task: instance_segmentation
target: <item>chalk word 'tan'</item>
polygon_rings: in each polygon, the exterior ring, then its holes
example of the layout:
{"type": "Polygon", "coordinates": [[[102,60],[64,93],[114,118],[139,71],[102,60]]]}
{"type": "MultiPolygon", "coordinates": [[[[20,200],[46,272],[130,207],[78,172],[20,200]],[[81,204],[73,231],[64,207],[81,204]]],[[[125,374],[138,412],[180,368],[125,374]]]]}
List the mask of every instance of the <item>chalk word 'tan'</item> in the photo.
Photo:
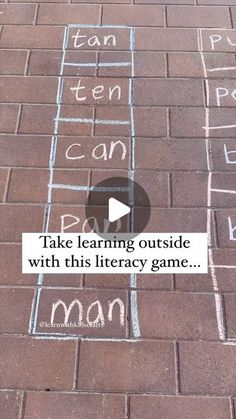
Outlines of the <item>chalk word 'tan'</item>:
{"type": "Polygon", "coordinates": [[[109,101],[111,101],[116,94],[116,100],[120,101],[121,97],[121,87],[118,85],[106,87],[106,91],[104,85],[97,85],[93,88],[90,88],[89,91],[85,96],[80,96],[86,87],[86,86],[81,85],[82,81],[80,78],[77,85],[78,86],[70,87],[70,89],[74,94],[75,92],[75,97],[77,101],[82,102],[86,101],[88,93],[89,93],[91,93],[93,100],[100,100],[107,96],[109,101]]]}
{"type": "Polygon", "coordinates": [[[224,36],[217,34],[212,34],[214,35],[210,35],[209,37],[211,45],[211,49],[214,50],[215,50],[218,43],[222,41],[226,41],[227,42],[229,46],[234,47],[236,46],[236,43],[232,41],[230,37],[228,36],[224,36]]]}
{"type": "MultiPolygon", "coordinates": [[[[95,217],[91,217],[87,219],[82,223],[80,218],[76,216],[69,214],[64,214],[60,216],[61,226],[61,233],[63,233],[68,230],[77,225],[79,227],[81,224],[81,232],[84,233],[88,232],[101,233],[108,233],[110,228],[111,224],[109,220],[104,220],[103,230],[101,232],[98,221],[95,217]],[[90,227],[91,223],[93,226],[93,228],[90,227]]],[[[116,222],[116,227],[115,232],[118,233],[121,229],[121,221],[119,218],[116,222]]]]}
{"type": "MultiPolygon", "coordinates": [[[[78,323],[82,324],[84,317],[84,309],[83,305],[79,299],[75,299],[67,306],[61,299],[52,304],[51,319],[51,324],[55,324],[55,316],[60,307],[62,307],[64,314],[64,319],[63,323],[67,323],[69,322],[72,310],[74,311],[76,306],[78,313],[78,323]]],[[[101,303],[98,299],[89,306],[86,312],[86,322],[88,326],[99,325],[103,327],[105,326],[105,320],[104,311],[101,303]]],[[[119,322],[121,326],[124,326],[125,320],[125,309],[124,304],[122,300],[117,298],[112,301],[108,301],[108,311],[107,318],[109,322],[113,322],[113,311],[115,306],[119,306],[119,322]]]]}
{"type": "Polygon", "coordinates": [[[115,47],[116,45],[116,38],[113,34],[101,36],[96,35],[88,36],[87,34],[83,35],[81,33],[81,29],[78,29],[77,33],[71,37],[75,40],[73,44],[74,48],[80,48],[83,46],[93,47],[98,46],[98,47],[105,46],[111,46],[115,47]]]}
{"type": "MultiPolygon", "coordinates": [[[[121,161],[125,160],[127,152],[126,147],[126,146],[122,141],[118,140],[119,141],[111,141],[111,142],[108,147],[105,143],[101,143],[94,147],[91,154],[93,159],[98,160],[105,160],[103,161],[111,160],[113,159],[116,149],[118,149],[122,152],[118,154],[121,161]]],[[[84,147],[79,143],[73,143],[67,148],[66,153],[66,158],[69,160],[80,160],[86,158],[86,154],[80,154],[80,150],[84,147]]]]}

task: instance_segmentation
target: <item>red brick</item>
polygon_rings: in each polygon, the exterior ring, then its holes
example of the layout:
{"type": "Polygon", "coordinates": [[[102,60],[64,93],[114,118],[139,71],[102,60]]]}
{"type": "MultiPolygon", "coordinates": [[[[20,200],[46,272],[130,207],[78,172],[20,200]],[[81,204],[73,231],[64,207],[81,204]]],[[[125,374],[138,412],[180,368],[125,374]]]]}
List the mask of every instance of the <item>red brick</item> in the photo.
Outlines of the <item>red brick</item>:
{"type": "Polygon", "coordinates": [[[29,321],[34,293],[34,289],[20,289],[18,288],[14,289],[0,288],[0,303],[1,307],[0,322],[0,327],[1,333],[27,334],[28,330],[29,321]]]}
{"type": "Polygon", "coordinates": [[[198,419],[201,417],[207,419],[231,419],[230,408],[230,404],[227,398],[191,397],[175,396],[136,395],[131,395],[130,410],[130,419],[147,419],[157,417],[168,419],[179,418],[185,418],[198,419]]]}
{"type": "Polygon", "coordinates": [[[0,408],[2,416],[3,419],[15,419],[19,417],[22,403],[23,395],[21,391],[13,391],[1,390],[0,393],[0,408]]]}
{"type": "Polygon", "coordinates": [[[235,52],[235,48],[234,44],[235,42],[235,30],[225,30],[215,29],[213,30],[203,30],[202,32],[203,44],[203,49],[204,51],[225,52],[235,52]],[[214,35],[218,36],[220,37],[219,42],[214,42],[215,37],[214,39],[210,38],[214,35]]]}
{"type": "Polygon", "coordinates": [[[213,287],[213,283],[212,281],[211,274],[209,273],[207,274],[201,274],[203,275],[195,274],[189,275],[183,274],[179,274],[175,276],[175,284],[176,290],[183,291],[189,291],[193,292],[198,291],[212,291],[213,287]]]}
{"type": "Polygon", "coordinates": [[[171,4],[184,4],[188,5],[195,4],[194,0],[134,0],[134,3],[137,4],[148,4],[146,3],[155,4],[166,4],[164,5],[171,4]]]}
{"type": "Polygon", "coordinates": [[[34,103],[55,103],[56,92],[57,84],[57,78],[27,77],[14,77],[1,77],[0,80],[1,94],[1,98],[2,102],[16,102],[23,103],[27,102],[34,103]]]}
{"type": "Polygon", "coordinates": [[[129,275],[122,274],[116,275],[113,274],[112,276],[100,274],[85,274],[85,287],[88,288],[93,288],[98,289],[102,288],[123,289],[129,289],[130,286],[129,275]]]}
{"type": "Polygon", "coordinates": [[[164,26],[164,8],[160,6],[151,6],[153,5],[140,6],[126,5],[128,6],[111,5],[107,5],[109,6],[104,6],[103,11],[102,23],[105,24],[123,25],[140,26],[164,26]]]}
{"type": "Polygon", "coordinates": [[[236,169],[236,141],[233,139],[227,139],[223,140],[214,140],[210,142],[211,150],[211,156],[213,168],[213,170],[220,171],[235,171],[236,169]],[[226,159],[225,152],[228,153],[226,159]],[[227,162],[227,157],[228,159],[230,163],[227,162]]]}
{"type": "Polygon", "coordinates": [[[227,336],[230,340],[232,338],[235,339],[236,337],[236,331],[235,324],[236,316],[235,312],[236,306],[236,295],[235,293],[233,294],[225,294],[224,297],[224,303],[226,320],[227,330],[227,336]]]}
{"type": "Polygon", "coordinates": [[[233,234],[234,240],[230,239],[230,228],[229,219],[230,219],[232,224],[232,228],[234,228],[236,224],[236,216],[235,211],[236,210],[232,209],[225,210],[219,210],[215,211],[216,215],[217,233],[220,248],[221,247],[229,247],[233,248],[236,246],[235,235],[235,229],[233,234]]]}
{"type": "Polygon", "coordinates": [[[0,43],[1,48],[35,48],[33,49],[42,48],[62,48],[64,29],[63,27],[40,26],[34,25],[36,26],[8,26],[4,27],[2,33],[0,43]]]}
{"type": "Polygon", "coordinates": [[[104,419],[125,419],[125,399],[124,395],[95,394],[61,393],[55,392],[51,393],[43,392],[27,392],[24,419],[35,419],[41,417],[41,418],[45,417],[70,418],[84,419],[84,417],[89,417],[89,419],[96,419],[101,416],[104,419]]]}
{"type": "Polygon", "coordinates": [[[94,137],[81,137],[77,140],[63,137],[58,139],[56,158],[56,167],[71,168],[85,167],[88,168],[105,168],[103,169],[112,168],[128,168],[129,160],[129,139],[125,138],[118,138],[111,140],[110,138],[94,137]]]}
{"type": "MultiPolygon", "coordinates": [[[[110,336],[123,337],[127,337],[128,324],[127,317],[127,295],[125,291],[103,290],[81,290],[77,291],[73,290],[58,290],[46,290],[42,291],[40,300],[38,316],[37,332],[46,333],[63,333],[69,335],[73,334],[81,336],[90,336],[105,337],[110,336]],[[83,316],[81,321],[85,326],[81,326],[69,327],[65,325],[58,330],[58,327],[46,326],[51,324],[51,318],[53,311],[53,306],[58,300],[62,301],[69,307],[77,298],[83,306],[83,316]],[[90,305],[99,302],[104,320],[104,325],[100,321],[98,327],[88,326],[87,316],[91,322],[95,321],[98,315],[98,308],[97,303],[91,310],[90,305]],[[117,299],[121,300],[115,304],[112,313],[112,320],[108,318],[110,304],[117,299]],[[121,314],[124,309],[124,316],[121,314]]],[[[52,324],[63,324],[72,322],[78,323],[79,315],[79,307],[75,305],[67,322],[65,317],[65,313],[62,306],[56,309],[52,324]]]]}
{"type": "Polygon", "coordinates": [[[146,105],[177,106],[190,105],[193,103],[197,105],[203,105],[203,86],[201,80],[170,80],[172,79],[158,80],[140,79],[135,81],[134,92],[135,90],[134,103],[137,105],[146,105]]]}
{"type": "Polygon", "coordinates": [[[217,343],[187,342],[180,342],[179,352],[180,360],[180,389],[183,394],[187,393],[216,395],[228,395],[235,394],[236,388],[235,376],[236,358],[236,347],[224,345],[221,343],[217,343]]]}
{"type": "Polygon", "coordinates": [[[24,74],[25,67],[26,63],[27,53],[26,51],[12,50],[0,50],[0,74],[2,75],[4,74],[9,75],[24,74]]]}
{"type": "Polygon", "coordinates": [[[0,387],[15,388],[56,389],[72,390],[73,384],[73,378],[75,363],[76,342],[72,341],[46,340],[41,340],[28,337],[17,337],[1,336],[0,340],[1,358],[0,362],[2,373],[0,380],[0,387]],[[12,360],[14,360],[14,370],[12,367],[12,360]],[[66,362],[61,361],[66,358],[66,362]]]}
{"type": "MultiPolygon", "coordinates": [[[[31,105],[25,105],[23,106],[19,130],[20,133],[45,134],[52,134],[54,130],[56,111],[56,105],[36,105],[29,106],[31,105]]],[[[93,124],[86,124],[75,122],[71,123],[63,122],[59,122],[59,135],[92,135],[93,124]]],[[[61,118],[93,118],[93,108],[88,106],[70,105],[64,105],[61,109],[61,118]]]]}
{"type": "Polygon", "coordinates": [[[198,0],[198,4],[201,5],[235,5],[234,0],[198,0]]]}
{"type": "Polygon", "coordinates": [[[23,136],[17,135],[15,136],[0,136],[0,146],[1,150],[0,159],[0,165],[4,166],[8,166],[45,167],[49,167],[49,160],[51,141],[51,137],[27,136],[23,136]]]}
{"type": "Polygon", "coordinates": [[[99,24],[99,13],[100,9],[99,6],[91,5],[85,5],[59,4],[55,5],[51,4],[41,4],[39,10],[39,12],[37,20],[37,24],[41,24],[45,25],[50,24],[86,24],[89,22],[91,24],[99,24]]]}
{"type": "Polygon", "coordinates": [[[198,27],[209,28],[214,27],[231,28],[231,23],[230,18],[229,9],[225,7],[209,7],[181,6],[168,6],[167,9],[167,18],[168,26],[185,27],[198,27]]]}
{"type": "Polygon", "coordinates": [[[10,104],[8,105],[4,104],[0,104],[0,129],[1,133],[14,133],[16,129],[19,111],[19,106],[10,104]]]}
{"type": "MultiPolygon", "coordinates": [[[[160,108],[152,106],[150,107],[145,107],[139,106],[134,108],[134,115],[135,133],[137,137],[145,136],[150,137],[165,137],[167,134],[167,113],[165,108],[160,108]]],[[[102,106],[104,107],[97,107],[96,112],[96,119],[104,119],[125,120],[130,121],[130,110],[127,106],[123,107],[113,106],[115,107],[102,106]]],[[[100,125],[96,124],[95,127],[95,136],[119,136],[130,137],[131,133],[131,129],[130,125],[120,125],[116,126],[100,125]]]]}
{"type": "Polygon", "coordinates": [[[145,227],[145,232],[170,232],[168,233],[177,232],[206,232],[206,210],[200,209],[186,209],[169,208],[165,209],[152,209],[150,219],[148,224],[146,228],[145,227]]]}
{"type": "Polygon", "coordinates": [[[7,169],[0,169],[0,202],[4,202],[3,201],[5,197],[5,192],[7,188],[8,171],[7,169]]]}
{"type": "Polygon", "coordinates": [[[136,35],[135,48],[138,50],[144,50],[173,51],[198,51],[197,36],[197,31],[193,29],[182,29],[162,28],[164,29],[156,28],[138,28],[136,31],[136,35]]]}
{"type": "Polygon", "coordinates": [[[138,139],[136,142],[136,165],[137,169],[145,169],[153,170],[151,169],[166,170],[206,170],[207,166],[206,161],[205,142],[200,140],[166,140],[138,139]]]}
{"type": "MultiPolygon", "coordinates": [[[[205,111],[200,108],[190,108],[184,107],[182,108],[176,108],[170,110],[171,127],[171,135],[175,137],[205,137],[206,130],[203,128],[205,125],[205,111]]],[[[210,108],[209,122],[209,126],[212,127],[225,126],[232,125],[235,119],[236,115],[236,108],[210,108]]],[[[236,129],[234,128],[223,128],[221,129],[209,129],[210,136],[215,138],[235,137],[236,129]]]]}
{"type": "Polygon", "coordinates": [[[231,7],[232,16],[233,22],[233,27],[236,28],[236,8],[235,7],[231,7]]]}
{"type": "MultiPolygon", "coordinates": [[[[31,75],[58,75],[60,72],[62,53],[60,50],[36,50],[31,52],[29,64],[29,68],[28,73],[31,75]]],[[[96,62],[96,52],[88,51],[80,51],[78,56],[78,51],[71,51],[67,50],[65,61],[72,62],[77,62],[81,63],[88,62],[96,62]]],[[[86,68],[82,67],[64,66],[63,74],[68,75],[77,76],[75,75],[84,76],[95,76],[96,72],[96,69],[92,67],[88,67],[86,68]]]]}
{"type": "Polygon", "coordinates": [[[13,169],[11,173],[9,188],[7,198],[7,202],[43,202],[47,201],[47,197],[49,174],[49,170],[43,170],[21,169],[13,169]],[[37,185],[37,187],[34,186],[37,185]]]}
{"type": "Polygon", "coordinates": [[[120,391],[157,392],[167,392],[171,393],[175,392],[174,352],[173,344],[169,342],[144,342],[136,341],[138,342],[82,342],[80,354],[80,365],[78,383],[79,390],[120,391]]]}
{"type": "Polygon", "coordinates": [[[213,252],[213,259],[215,265],[222,265],[223,267],[216,268],[216,277],[218,285],[220,291],[226,292],[231,291],[236,291],[236,287],[235,268],[227,268],[227,266],[235,266],[236,254],[236,249],[215,249],[213,252]]]}
{"type": "Polygon", "coordinates": [[[42,231],[43,215],[43,207],[35,206],[9,205],[0,205],[0,241],[13,242],[21,240],[21,232],[38,232],[42,231]]]}
{"type": "Polygon", "coordinates": [[[173,338],[210,340],[217,339],[218,335],[215,307],[214,295],[170,292],[139,291],[138,296],[138,304],[140,325],[143,337],[161,338],[166,339],[173,338]]]}
{"type": "Polygon", "coordinates": [[[173,288],[173,282],[172,275],[164,274],[165,275],[159,274],[154,274],[156,275],[150,274],[145,274],[141,275],[137,275],[137,288],[140,289],[145,289],[150,290],[148,289],[161,290],[172,290],[173,288]]]}
{"type": "MultiPolygon", "coordinates": [[[[134,180],[144,189],[148,196],[150,200],[151,207],[169,207],[169,178],[167,173],[160,173],[157,171],[136,171],[134,180]]],[[[136,205],[143,205],[143,202],[140,200],[139,202],[139,197],[136,197],[136,205]]]]}
{"type": "MultiPolygon", "coordinates": [[[[170,77],[204,77],[203,66],[201,59],[200,53],[193,52],[195,53],[168,53],[169,73],[170,77]]],[[[220,53],[204,53],[204,58],[207,70],[212,70],[221,67],[226,67],[235,66],[235,60],[233,55],[220,53]]],[[[223,78],[227,77],[230,78],[234,78],[234,72],[230,72],[226,70],[226,71],[211,72],[207,71],[207,77],[212,78],[216,77],[223,78]]]]}
{"type": "Polygon", "coordinates": [[[1,5],[0,6],[0,12],[4,12],[0,14],[0,24],[21,24],[25,25],[29,24],[33,24],[35,15],[36,9],[34,4],[3,4],[1,5]]]}
{"type": "MultiPolygon", "coordinates": [[[[173,205],[183,207],[190,206],[194,207],[207,206],[207,193],[208,177],[207,173],[174,173],[172,178],[173,198],[173,205]]],[[[232,190],[236,180],[236,176],[235,173],[214,173],[212,177],[212,189],[221,190],[232,190]]],[[[211,196],[213,206],[218,208],[231,207],[235,207],[235,198],[234,194],[217,192],[212,191],[211,196]]]]}
{"type": "Polygon", "coordinates": [[[35,284],[37,276],[32,274],[22,274],[22,270],[21,261],[22,257],[21,246],[17,244],[2,244],[1,242],[0,247],[1,273],[0,280],[0,285],[28,285],[35,284]]]}

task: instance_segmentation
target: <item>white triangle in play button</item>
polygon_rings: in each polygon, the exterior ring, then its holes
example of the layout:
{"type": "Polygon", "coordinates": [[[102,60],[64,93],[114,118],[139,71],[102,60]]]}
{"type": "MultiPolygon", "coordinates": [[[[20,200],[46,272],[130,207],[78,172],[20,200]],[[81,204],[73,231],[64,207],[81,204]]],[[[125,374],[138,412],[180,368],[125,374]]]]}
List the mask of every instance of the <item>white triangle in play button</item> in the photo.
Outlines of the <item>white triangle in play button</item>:
{"type": "Polygon", "coordinates": [[[121,218],[130,213],[130,207],[129,207],[121,202],[114,198],[109,198],[108,211],[108,217],[110,222],[113,222],[121,218]]]}

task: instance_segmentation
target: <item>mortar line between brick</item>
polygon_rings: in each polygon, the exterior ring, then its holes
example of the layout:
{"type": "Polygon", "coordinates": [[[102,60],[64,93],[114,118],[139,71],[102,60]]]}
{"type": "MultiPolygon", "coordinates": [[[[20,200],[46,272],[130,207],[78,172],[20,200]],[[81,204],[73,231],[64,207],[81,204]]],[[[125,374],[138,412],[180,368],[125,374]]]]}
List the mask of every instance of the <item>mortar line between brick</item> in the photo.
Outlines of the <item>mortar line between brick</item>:
{"type": "Polygon", "coordinates": [[[74,376],[73,383],[73,390],[76,390],[78,386],[78,382],[79,366],[80,351],[80,347],[81,343],[79,339],[78,339],[76,343],[75,360],[74,376]]]}
{"type": "Polygon", "coordinates": [[[19,104],[19,107],[17,115],[15,130],[14,134],[18,134],[18,132],[20,124],[21,115],[23,107],[23,105],[21,104],[19,104]]]}
{"type": "Polygon", "coordinates": [[[26,400],[26,391],[23,391],[21,397],[21,403],[19,413],[19,419],[23,419],[24,417],[25,410],[26,400]]]}
{"type": "Polygon", "coordinates": [[[27,76],[29,64],[31,53],[31,51],[29,50],[27,50],[26,59],[24,71],[24,76],[27,76]]]}
{"type": "Polygon", "coordinates": [[[233,20],[232,11],[231,7],[229,7],[229,14],[231,23],[232,29],[234,28],[234,24],[233,20]]]}
{"type": "Polygon", "coordinates": [[[99,14],[99,24],[102,25],[103,17],[103,5],[100,5],[99,14]]]}
{"type": "Polygon", "coordinates": [[[176,395],[179,395],[180,393],[180,372],[179,355],[179,345],[177,341],[174,341],[174,347],[175,365],[175,371],[176,389],[176,395]]]}
{"type": "Polygon", "coordinates": [[[229,399],[230,409],[231,419],[235,419],[236,418],[236,414],[235,409],[233,397],[230,397],[229,399]]]}
{"type": "Polygon", "coordinates": [[[127,394],[125,396],[125,419],[130,419],[130,396],[131,395],[127,394]]]}
{"type": "Polygon", "coordinates": [[[12,170],[10,167],[8,170],[6,181],[4,194],[3,199],[3,203],[5,204],[7,200],[9,187],[11,176],[12,170]]]}

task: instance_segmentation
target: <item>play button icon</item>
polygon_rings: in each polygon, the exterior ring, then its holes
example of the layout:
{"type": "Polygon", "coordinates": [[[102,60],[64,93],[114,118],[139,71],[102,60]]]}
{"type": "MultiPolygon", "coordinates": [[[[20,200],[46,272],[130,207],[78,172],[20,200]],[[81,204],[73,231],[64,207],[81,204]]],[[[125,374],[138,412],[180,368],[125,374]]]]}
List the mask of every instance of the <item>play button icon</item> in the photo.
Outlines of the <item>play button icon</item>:
{"type": "MultiPolygon", "coordinates": [[[[136,236],[144,230],[150,218],[150,201],[148,196],[143,187],[129,177],[123,176],[106,178],[97,183],[91,182],[90,191],[88,195],[85,209],[86,221],[92,231],[103,237],[108,233],[123,234],[125,239],[136,236]]],[[[97,175],[98,179],[101,175],[99,172],[97,175]]]]}
{"type": "Polygon", "coordinates": [[[110,222],[114,222],[121,218],[130,213],[131,210],[132,209],[118,200],[114,198],[109,198],[108,214],[108,218],[110,222]]]}

